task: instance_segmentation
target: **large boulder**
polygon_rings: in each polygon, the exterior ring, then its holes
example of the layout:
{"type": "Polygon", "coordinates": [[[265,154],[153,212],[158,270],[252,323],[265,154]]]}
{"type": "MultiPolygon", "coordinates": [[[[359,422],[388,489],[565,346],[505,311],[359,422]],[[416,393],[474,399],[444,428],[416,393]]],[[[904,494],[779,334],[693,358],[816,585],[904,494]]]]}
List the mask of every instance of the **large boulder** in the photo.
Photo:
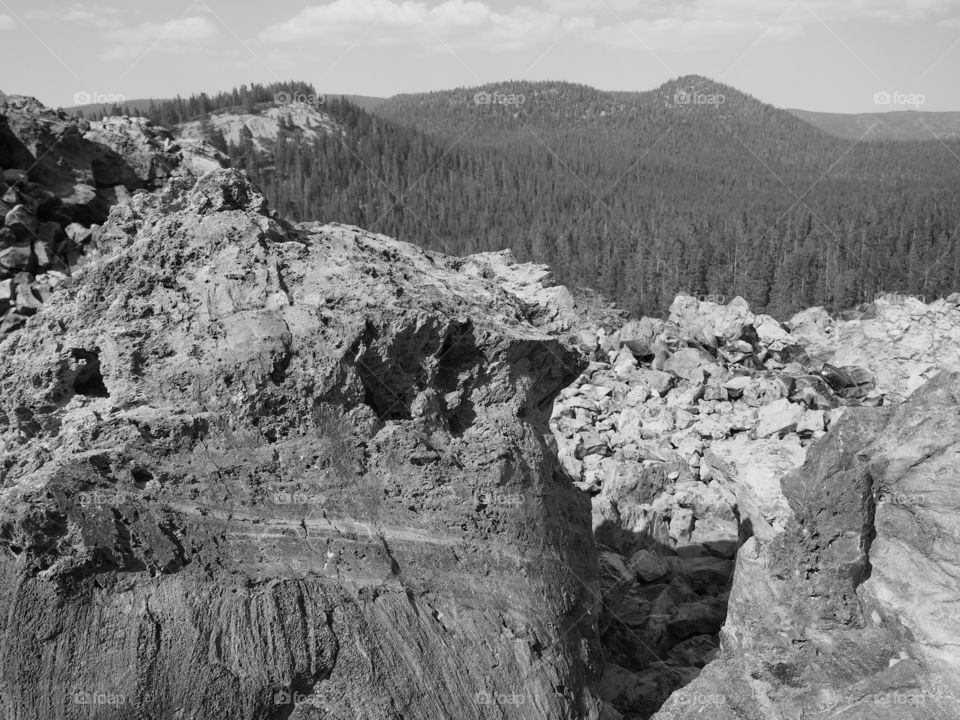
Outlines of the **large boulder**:
{"type": "Polygon", "coordinates": [[[748,303],[738,296],[725,305],[682,295],[678,295],[670,308],[669,321],[678,325],[681,337],[711,346],[737,340],[743,334],[745,327],[753,324],[755,316],[751,312],[748,303]]]}
{"type": "Polygon", "coordinates": [[[544,439],[552,400],[584,367],[580,356],[537,325],[526,303],[491,279],[458,271],[460,262],[354,228],[315,224],[292,226],[270,219],[261,195],[239,172],[216,170],[185,195],[175,184],[114,209],[102,233],[112,251],[85,269],[0,346],[0,710],[4,717],[83,718],[104,701],[104,717],[265,718],[596,718],[599,709],[590,688],[599,676],[596,599],[599,589],[588,499],[571,486],[544,439]]]}

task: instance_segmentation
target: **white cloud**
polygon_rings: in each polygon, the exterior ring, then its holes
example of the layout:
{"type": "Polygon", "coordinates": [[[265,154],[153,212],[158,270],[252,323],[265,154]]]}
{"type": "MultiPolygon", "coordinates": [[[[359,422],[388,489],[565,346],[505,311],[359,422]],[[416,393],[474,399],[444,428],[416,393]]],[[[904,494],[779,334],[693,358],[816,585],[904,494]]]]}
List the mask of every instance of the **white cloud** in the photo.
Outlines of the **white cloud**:
{"type": "Polygon", "coordinates": [[[80,24],[98,28],[109,29],[119,27],[122,23],[120,18],[121,12],[116,8],[99,5],[88,5],[81,3],[76,3],[57,11],[41,10],[31,10],[26,13],[27,18],[46,22],[59,21],[74,24],[80,24]]]}
{"type": "Polygon", "coordinates": [[[105,60],[116,60],[136,58],[147,52],[178,52],[202,47],[203,43],[221,35],[218,27],[207,18],[194,16],[160,23],[146,22],[134,27],[112,29],[105,33],[106,48],[102,51],[100,57],[105,60]]]}
{"type": "Polygon", "coordinates": [[[0,15],[0,31],[7,30],[14,28],[16,24],[13,18],[9,16],[5,15],[0,15]]]}
{"type": "Polygon", "coordinates": [[[429,49],[459,49],[518,50],[551,43],[565,35],[612,47],[647,47],[660,51],[721,45],[749,46],[753,42],[775,42],[800,37],[808,27],[825,23],[837,34],[842,34],[841,23],[871,21],[898,23],[939,19],[960,8],[960,0],[807,0],[648,0],[642,3],[632,0],[528,0],[535,4],[517,5],[501,12],[482,0],[330,0],[324,4],[309,6],[290,19],[267,27],[258,38],[279,50],[283,45],[317,43],[329,46],[412,46],[429,49]]]}
{"type": "Polygon", "coordinates": [[[399,45],[442,46],[449,41],[495,49],[515,48],[558,36],[574,23],[591,23],[589,18],[570,17],[551,11],[520,5],[505,13],[495,11],[487,4],[474,0],[446,0],[432,6],[418,0],[334,0],[328,4],[308,7],[288,21],[270,26],[261,33],[260,39],[268,43],[280,45],[300,41],[350,46],[357,42],[367,46],[399,45]]]}

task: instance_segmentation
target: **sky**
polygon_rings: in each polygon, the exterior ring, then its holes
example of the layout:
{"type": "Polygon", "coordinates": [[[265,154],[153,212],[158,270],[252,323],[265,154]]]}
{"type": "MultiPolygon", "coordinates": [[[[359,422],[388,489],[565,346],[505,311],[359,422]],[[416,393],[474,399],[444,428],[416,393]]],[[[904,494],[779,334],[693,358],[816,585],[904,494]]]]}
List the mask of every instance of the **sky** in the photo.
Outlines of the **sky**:
{"type": "Polygon", "coordinates": [[[960,112],[960,0],[522,0],[512,3],[505,0],[207,0],[104,0],[95,4],[30,0],[0,0],[0,92],[32,95],[51,106],[220,91],[245,83],[302,80],[313,83],[321,93],[383,96],[517,80],[559,80],[582,83],[606,90],[648,90],[682,75],[699,73],[781,107],[833,112],[868,112],[914,109],[960,112]]]}

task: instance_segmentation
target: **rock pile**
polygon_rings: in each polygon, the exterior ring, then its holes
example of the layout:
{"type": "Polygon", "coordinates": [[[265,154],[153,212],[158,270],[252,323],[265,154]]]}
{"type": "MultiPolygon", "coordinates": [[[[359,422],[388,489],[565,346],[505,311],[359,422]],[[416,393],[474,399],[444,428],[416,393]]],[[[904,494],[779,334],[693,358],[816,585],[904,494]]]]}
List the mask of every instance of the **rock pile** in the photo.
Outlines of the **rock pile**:
{"type": "Polygon", "coordinates": [[[168,178],[199,175],[225,164],[226,158],[208,144],[196,141],[175,142],[168,132],[142,119],[117,117],[91,123],[48,109],[32,98],[17,96],[0,97],[0,337],[20,328],[59,285],[78,267],[95,244],[97,231],[112,205],[128,201],[132,192],[155,189],[168,178]]]}
{"type": "Polygon", "coordinates": [[[739,297],[726,306],[679,295],[666,321],[644,318],[602,338],[600,350],[607,356],[594,362],[557,400],[551,422],[561,461],[577,486],[592,496],[594,530],[605,569],[605,643],[611,660],[604,679],[603,694],[630,717],[648,717],[671,692],[694,677],[717,649],[737,548],[747,536],[767,540],[781,532],[792,515],[779,480],[803,464],[809,446],[825,434],[853,406],[877,407],[900,401],[907,387],[945,366],[960,368],[960,310],[953,301],[895,304],[881,298],[866,316],[836,321],[821,309],[806,310],[782,325],[769,316],[755,315],[739,297]],[[909,338],[929,336],[949,351],[936,355],[909,338]]]}

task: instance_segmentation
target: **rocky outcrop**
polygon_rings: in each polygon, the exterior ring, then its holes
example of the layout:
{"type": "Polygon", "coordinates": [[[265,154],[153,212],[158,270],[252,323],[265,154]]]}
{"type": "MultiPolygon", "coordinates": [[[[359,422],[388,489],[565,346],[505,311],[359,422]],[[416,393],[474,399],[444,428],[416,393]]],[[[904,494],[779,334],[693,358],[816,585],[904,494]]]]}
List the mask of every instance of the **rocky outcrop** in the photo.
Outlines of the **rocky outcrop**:
{"type": "Polygon", "coordinates": [[[601,335],[601,356],[558,398],[551,421],[561,460],[577,486],[592,496],[594,532],[601,551],[605,593],[601,628],[609,661],[600,692],[628,718],[649,718],[673,690],[686,684],[717,654],[737,550],[743,541],[772,542],[795,520],[795,512],[780,480],[802,466],[810,448],[848,413],[898,404],[917,358],[897,313],[910,312],[919,333],[925,322],[947,351],[923,367],[923,374],[960,365],[951,355],[949,320],[960,316],[952,298],[923,307],[880,298],[871,312],[875,319],[834,319],[819,308],[803,312],[783,326],[768,316],[754,315],[740,298],[725,306],[679,296],[667,321],[648,318],[627,322],[616,333],[601,335]],[[857,339],[866,330],[874,340],[857,339]]]}
{"type": "Polygon", "coordinates": [[[195,177],[226,164],[226,158],[207,143],[196,141],[175,142],[167,131],[139,118],[115,117],[92,123],[47,108],[32,98],[17,96],[0,97],[0,296],[0,337],[18,329],[87,257],[97,228],[104,222],[111,206],[128,201],[132,192],[156,189],[170,177],[195,177]]]}
{"type": "Polygon", "coordinates": [[[895,410],[864,408],[848,411],[825,438],[812,447],[804,466],[781,482],[792,512],[784,530],[767,540],[750,538],[740,550],[719,659],[710,664],[698,678],[669,699],[656,718],[783,719],[872,718],[942,720],[960,717],[960,603],[958,599],[960,524],[960,483],[958,473],[960,373],[950,372],[933,379],[895,410]]]}
{"type": "Polygon", "coordinates": [[[596,718],[600,708],[590,689],[599,675],[597,560],[590,532],[588,498],[569,483],[547,441],[552,398],[584,368],[579,355],[539,325],[544,313],[463,262],[336,224],[292,226],[271,218],[260,193],[234,171],[215,171],[188,190],[184,179],[115,207],[97,235],[103,258],[83,268],[0,346],[0,576],[0,704],[4,717],[365,718],[596,718]]]}

